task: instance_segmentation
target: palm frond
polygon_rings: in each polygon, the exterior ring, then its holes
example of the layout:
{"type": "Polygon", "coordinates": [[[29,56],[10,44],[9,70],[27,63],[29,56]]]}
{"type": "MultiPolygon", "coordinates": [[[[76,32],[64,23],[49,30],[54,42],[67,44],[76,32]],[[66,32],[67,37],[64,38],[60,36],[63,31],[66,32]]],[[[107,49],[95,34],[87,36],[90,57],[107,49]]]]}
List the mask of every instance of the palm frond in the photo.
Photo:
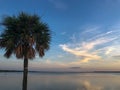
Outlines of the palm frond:
{"type": "Polygon", "coordinates": [[[33,47],[29,46],[28,49],[27,54],[27,58],[31,59],[35,58],[35,49],[33,47]]]}
{"type": "Polygon", "coordinates": [[[5,28],[4,27],[4,31],[0,36],[0,48],[5,48],[5,52],[4,57],[5,55],[8,59],[10,57],[12,53],[16,55],[17,58],[23,58],[27,57],[29,59],[33,59],[35,57],[36,51],[38,52],[40,57],[43,57],[45,55],[45,51],[49,50],[51,38],[51,34],[47,24],[42,22],[40,18],[36,15],[30,15],[23,12],[22,11],[19,15],[15,16],[11,16],[5,17],[2,23],[5,28]],[[33,48],[34,47],[36,48],[33,48]]]}

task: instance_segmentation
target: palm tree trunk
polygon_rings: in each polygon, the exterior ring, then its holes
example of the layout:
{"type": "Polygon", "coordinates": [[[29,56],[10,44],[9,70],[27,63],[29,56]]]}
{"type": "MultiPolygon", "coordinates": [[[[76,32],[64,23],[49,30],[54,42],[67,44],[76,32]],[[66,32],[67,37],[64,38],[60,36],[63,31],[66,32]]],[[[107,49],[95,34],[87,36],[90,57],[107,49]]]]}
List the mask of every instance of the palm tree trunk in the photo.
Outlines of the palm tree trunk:
{"type": "Polygon", "coordinates": [[[27,90],[27,81],[28,69],[28,59],[26,58],[24,58],[24,65],[23,78],[23,83],[22,90],[27,90]]]}

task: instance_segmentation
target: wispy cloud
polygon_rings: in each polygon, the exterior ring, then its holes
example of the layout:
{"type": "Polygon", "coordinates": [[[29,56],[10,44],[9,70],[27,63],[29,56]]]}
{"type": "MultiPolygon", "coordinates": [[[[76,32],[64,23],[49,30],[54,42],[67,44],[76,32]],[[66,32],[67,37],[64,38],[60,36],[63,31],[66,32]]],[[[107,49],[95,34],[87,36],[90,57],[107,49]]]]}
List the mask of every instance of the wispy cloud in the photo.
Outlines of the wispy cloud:
{"type": "Polygon", "coordinates": [[[95,32],[96,33],[100,31],[97,31],[101,28],[97,26],[88,26],[82,29],[84,29],[84,33],[83,31],[82,34],[90,33],[94,33],[95,32]]]}
{"type": "Polygon", "coordinates": [[[53,4],[55,8],[66,10],[68,8],[67,4],[60,0],[47,0],[52,4],[53,4]]]}
{"type": "Polygon", "coordinates": [[[120,59],[120,54],[118,55],[113,56],[113,58],[115,58],[120,59]]]}
{"type": "MultiPolygon", "coordinates": [[[[120,45],[118,45],[118,44],[120,37],[120,30],[117,29],[117,30],[113,28],[113,30],[111,30],[111,29],[106,32],[102,32],[98,34],[98,33],[95,35],[96,32],[94,32],[94,37],[93,35],[90,39],[89,37],[85,42],[84,40],[80,41],[79,40],[76,36],[76,35],[73,34],[71,37],[72,37],[72,42],[70,42],[58,45],[60,46],[63,51],[64,49],[64,51],[74,55],[78,57],[80,57],[80,59],[76,61],[69,63],[71,64],[75,64],[86,63],[90,62],[94,60],[98,61],[99,59],[99,61],[102,60],[103,57],[104,59],[109,57],[112,56],[112,53],[115,57],[116,53],[115,54],[116,50],[118,53],[118,49],[119,51],[120,49],[116,47],[119,47],[120,45]],[[74,42],[75,41],[77,42],[74,42]]],[[[85,31],[81,34],[85,34],[89,35],[88,31],[89,32],[97,30],[99,30],[99,28],[95,28],[85,31]]],[[[85,37],[80,37],[83,38],[85,37]]]]}
{"type": "Polygon", "coordinates": [[[67,32],[62,32],[61,35],[65,35],[66,33],[67,32]]]}
{"type": "Polygon", "coordinates": [[[35,69],[42,70],[43,68],[43,70],[55,68],[53,69],[56,70],[56,68],[65,68],[67,66],[63,63],[58,61],[54,61],[50,59],[47,59],[43,60],[34,62],[36,61],[30,61],[29,64],[30,69],[35,69]]]}
{"type": "Polygon", "coordinates": [[[96,40],[85,42],[82,43],[82,47],[85,49],[88,49],[89,50],[94,48],[95,46],[100,45],[105,43],[110,42],[118,38],[114,37],[115,38],[110,38],[106,37],[108,38],[102,37],[101,38],[97,38],[96,40]]]}
{"type": "Polygon", "coordinates": [[[99,60],[100,58],[100,56],[99,56],[93,52],[89,53],[87,50],[83,49],[82,48],[81,46],[81,50],[77,50],[76,48],[71,48],[67,45],[63,44],[65,45],[60,45],[60,46],[63,50],[72,54],[78,56],[82,58],[83,59],[79,61],[79,63],[83,63],[84,61],[84,63],[89,61],[90,60],[99,60]]]}
{"type": "Polygon", "coordinates": [[[76,42],[76,34],[75,33],[69,38],[74,42],[76,42]]]}
{"type": "Polygon", "coordinates": [[[77,56],[86,57],[90,58],[97,57],[95,54],[90,54],[86,52],[88,51],[84,50],[79,50],[73,49],[64,44],[65,45],[60,45],[60,46],[63,50],[68,52],[77,56]]]}

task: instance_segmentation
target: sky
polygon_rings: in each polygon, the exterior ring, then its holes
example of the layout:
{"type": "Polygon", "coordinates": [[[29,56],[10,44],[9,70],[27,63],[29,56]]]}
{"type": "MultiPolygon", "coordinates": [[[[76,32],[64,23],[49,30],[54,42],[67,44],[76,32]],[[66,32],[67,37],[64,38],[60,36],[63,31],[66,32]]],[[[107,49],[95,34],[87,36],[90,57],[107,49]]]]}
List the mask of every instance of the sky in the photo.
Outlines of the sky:
{"type": "MultiPolygon", "coordinates": [[[[36,14],[40,16],[43,22],[47,22],[52,33],[52,39],[50,47],[50,50],[46,52],[45,56],[43,58],[39,58],[37,54],[35,60],[29,60],[29,70],[37,70],[58,71],[80,71],[101,70],[119,70],[120,68],[120,0],[0,0],[0,23],[4,17],[4,16],[13,15],[18,15],[21,11],[26,12],[30,14],[36,14]]],[[[19,70],[23,69],[23,60],[19,59],[21,60],[16,59],[14,55],[11,56],[11,58],[7,59],[3,56],[5,51],[1,50],[0,53],[0,69],[15,69],[19,70]]],[[[0,27],[0,32],[2,32],[2,27],[0,27]]]]}

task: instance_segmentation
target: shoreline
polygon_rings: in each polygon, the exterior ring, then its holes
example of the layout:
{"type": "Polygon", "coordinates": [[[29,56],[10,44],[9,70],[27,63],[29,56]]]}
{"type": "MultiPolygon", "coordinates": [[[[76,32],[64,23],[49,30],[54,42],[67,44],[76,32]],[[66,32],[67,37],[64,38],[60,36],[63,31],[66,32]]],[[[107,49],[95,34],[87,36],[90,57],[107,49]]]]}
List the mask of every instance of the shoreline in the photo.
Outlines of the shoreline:
{"type": "MultiPolygon", "coordinates": [[[[120,73],[120,71],[82,71],[78,72],[77,70],[77,72],[73,71],[29,71],[27,72],[36,73],[120,73]]],[[[0,74],[2,72],[24,72],[21,70],[0,70],[0,74]]]]}

